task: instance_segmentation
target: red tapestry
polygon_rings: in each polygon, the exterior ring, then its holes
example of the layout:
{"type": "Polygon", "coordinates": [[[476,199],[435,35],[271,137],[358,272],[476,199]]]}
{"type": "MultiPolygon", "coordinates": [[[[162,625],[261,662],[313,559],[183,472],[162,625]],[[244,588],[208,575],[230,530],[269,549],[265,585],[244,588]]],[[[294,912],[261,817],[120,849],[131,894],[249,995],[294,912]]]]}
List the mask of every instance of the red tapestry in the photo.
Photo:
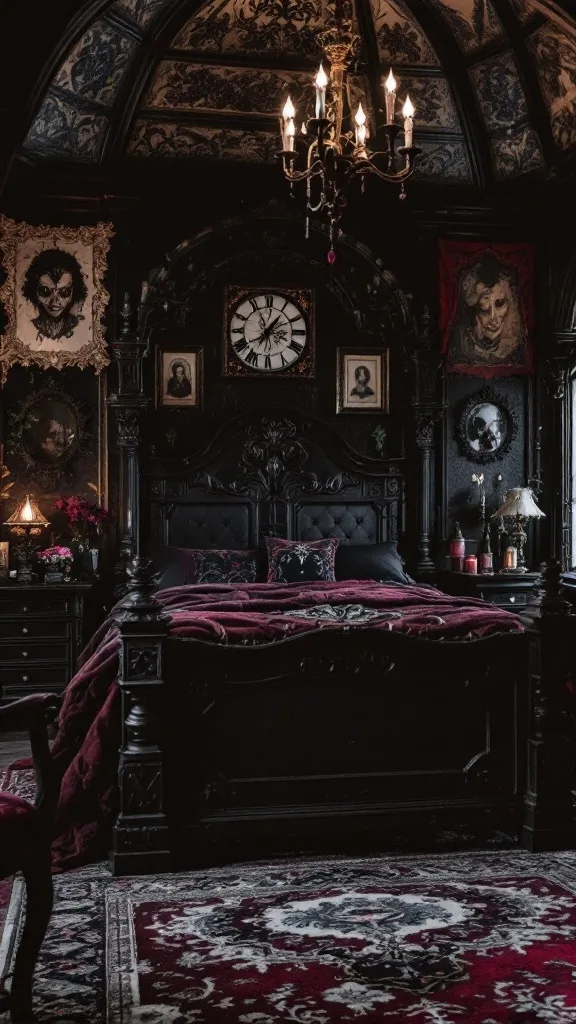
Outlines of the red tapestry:
{"type": "Polygon", "coordinates": [[[465,374],[484,378],[533,372],[534,367],[532,334],[533,330],[534,246],[528,243],[504,245],[440,240],[439,248],[440,326],[442,334],[442,350],[446,355],[446,367],[448,372],[465,374]]]}

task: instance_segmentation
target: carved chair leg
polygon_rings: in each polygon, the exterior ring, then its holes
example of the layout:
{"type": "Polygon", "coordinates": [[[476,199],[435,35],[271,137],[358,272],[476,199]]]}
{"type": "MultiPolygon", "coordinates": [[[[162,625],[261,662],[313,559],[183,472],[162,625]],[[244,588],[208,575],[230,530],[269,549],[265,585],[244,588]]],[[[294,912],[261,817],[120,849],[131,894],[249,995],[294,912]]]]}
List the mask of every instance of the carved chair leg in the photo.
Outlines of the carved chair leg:
{"type": "Polygon", "coordinates": [[[53,885],[49,850],[43,850],[41,855],[30,860],[23,870],[26,889],[26,916],[21,940],[16,954],[11,987],[10,1007],[12,1024],[29,1024],[33,1020],[32,1009],[32,992],[33,976],[37,958],[49,924],[53,903],[53,885]]]}

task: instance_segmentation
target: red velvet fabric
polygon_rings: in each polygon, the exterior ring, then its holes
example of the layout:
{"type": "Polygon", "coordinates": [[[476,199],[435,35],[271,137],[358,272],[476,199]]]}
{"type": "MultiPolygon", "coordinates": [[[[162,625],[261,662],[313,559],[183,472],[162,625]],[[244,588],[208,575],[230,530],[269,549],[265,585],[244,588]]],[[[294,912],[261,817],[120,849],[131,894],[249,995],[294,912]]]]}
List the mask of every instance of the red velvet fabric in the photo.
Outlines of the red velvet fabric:
{"type": "Polygon", "coordinates": [[[36,809],[27,801],[13,794],[0,792],[0,828],[3,829],[8,825],[19,824],[25,820],[36,816],[36,809]]]}
{"type": "Polygon", "coordinates": [[[18,866],[13,859],[18,857],[20,852],[35,842],[37,837],[38,815],[34,806],[22,798],[10,793],[0,792],[0,877],[4,877],[15,870],[18,866]]]}
{"type": "MultiPolygon", "coordinates": [[[[431,588],[382,584],[366,581],[349,581],[332,583],[213,585],[180,587],[160,592],[157,597],[169,619],[169,634],[237,644],[246,640],[265,643],[317,629],[342,628],[340,623],[291,618],[289,612],[327,604],[336,607],[358,604],[387,613],[398,612],[400,616],[369,623],[370,628],[393,629],[419,636],[456,639],[522,630],[518,617],[479,600],[450,597],[431,588]]],[[[53,848],[54,869],[58,872],[107,855],[110,841],[110,830],[117,814],[117,784],[118,750],[121,740],[120,695],[117,683],[119,636],[112,617],[100,628],[83,655],[82,666],[66,690],[53,755],[62,780],[57,816],[57,835],[53,848]]]]}

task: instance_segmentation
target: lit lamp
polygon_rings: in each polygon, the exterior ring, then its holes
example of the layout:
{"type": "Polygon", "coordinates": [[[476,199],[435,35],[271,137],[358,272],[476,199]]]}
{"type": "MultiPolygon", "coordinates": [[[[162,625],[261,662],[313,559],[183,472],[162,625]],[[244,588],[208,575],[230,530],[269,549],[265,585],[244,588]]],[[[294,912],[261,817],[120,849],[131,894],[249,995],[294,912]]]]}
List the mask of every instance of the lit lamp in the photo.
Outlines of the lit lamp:
{"type": "Polygon", "coordinates": [[[18,502],[15,511],[4,524],[10,528],[10,532],[21,538],[20,542],[16,545],[16,555],[18,562],[17,581],[21,583],[30,583],[32,578],[32,559],[34,546],[31,538],[40,534],[43,527],[49,525],[49,521],[41,513],[35,500],[27,495],[18,502]]]}
{"type": "Polygon", "coordinates": [[[546,516],[535,503],[531,488],[527,487],[511,488],[507,493],[503,505],[493,513],[492,517],[508,517],[513,519],[510,535],[513,547],[504,552],[504,564],[501,571],[508,572],[525,573],[527,569],[524,554],[524,548],[527,538],[524,528],[525,520],[529,518],[542,518],[546,516]]]}

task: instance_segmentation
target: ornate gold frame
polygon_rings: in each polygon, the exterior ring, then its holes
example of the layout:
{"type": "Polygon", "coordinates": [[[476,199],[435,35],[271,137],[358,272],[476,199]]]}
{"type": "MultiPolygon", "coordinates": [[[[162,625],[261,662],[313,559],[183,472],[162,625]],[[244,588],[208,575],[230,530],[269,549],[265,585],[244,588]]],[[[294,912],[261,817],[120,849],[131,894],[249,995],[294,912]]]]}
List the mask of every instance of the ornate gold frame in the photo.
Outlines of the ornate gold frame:
{"type": "Polygon", "coordinates": [[[69,365],[83,370],[90,365],[98,375],[110,362],[106,347],[102,321],[110,296],[102,283],[106,270],[106,258],[114,231],[112,224],[100,222],[94,226],[68,227],[35,226],[13,221],[0,215],[0,246],[3,255],[2,264],[7,278],[0,287],[0,300],[3,304],[7,319],[6,330],[0,342],[0,385],[4,382],[9,368],[16,363],[27,366],[33,363],[44,369],[60,370],[69,365]],[[17,337],[16,263],[18,246],[33,239],[40,241],[51,240],[56,246],[59,239],[69,244],[78,244],[92,248],[93,261],[92,340],[77,351],[45,352],[33,351],[17,337]]]}

